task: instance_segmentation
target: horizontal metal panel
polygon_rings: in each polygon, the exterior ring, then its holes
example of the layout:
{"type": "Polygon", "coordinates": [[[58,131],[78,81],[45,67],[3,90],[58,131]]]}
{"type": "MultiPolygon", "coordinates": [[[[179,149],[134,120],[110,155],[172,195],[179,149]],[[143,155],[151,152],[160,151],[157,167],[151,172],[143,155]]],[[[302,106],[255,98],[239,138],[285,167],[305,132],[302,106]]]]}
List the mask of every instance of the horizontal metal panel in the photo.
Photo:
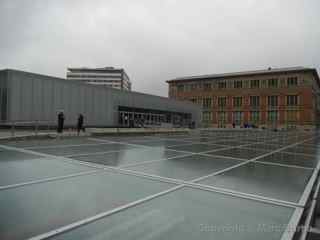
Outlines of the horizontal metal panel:
{"type": "Polygon", "coordinates": [[[26,120],[21,118],[28,118],[27,120],[45,120],[56,121],[58,111],[64,111],[66,118],[66,124],[75,124],[79,113],[85,114],[86,124],[95,125],[116,125],[118,117],[118,106],[124,106],[175,112],[192,113],[194,121],[198,122],[200,114],[200,108],[193,104],[174,100],[163,97],[156,96],[135,92],[125,91],[104,87],[79,83],[75,81],[67,81],[63,79],[46,76],[42,75],[10,70],[12,75],[11,100],[11,116],[16,120],[26,120]]]}

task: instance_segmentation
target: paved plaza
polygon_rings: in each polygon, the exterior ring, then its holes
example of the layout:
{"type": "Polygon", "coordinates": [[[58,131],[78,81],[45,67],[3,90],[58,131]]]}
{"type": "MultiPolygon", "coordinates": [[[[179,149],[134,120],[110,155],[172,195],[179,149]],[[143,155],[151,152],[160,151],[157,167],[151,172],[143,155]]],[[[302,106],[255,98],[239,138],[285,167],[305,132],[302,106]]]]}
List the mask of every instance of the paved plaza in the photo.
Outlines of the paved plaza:
{"type": "Polygon", "coordinates": [[[319,171],[319,157],[320,139],[315,132],[243,130],[223,130],[215,131],[190,132],[189,134],[163,134],[144,136],[117,136],[8,141],[2,141],[0,147],[0,240],[30,239],[150,239],[154,240],[167,239],[217,239],[270,240],[291,239],[294,232],[289,230],[298,224],[319,171]],[[274,225],[279,227],[275,232],[274,225]]]}

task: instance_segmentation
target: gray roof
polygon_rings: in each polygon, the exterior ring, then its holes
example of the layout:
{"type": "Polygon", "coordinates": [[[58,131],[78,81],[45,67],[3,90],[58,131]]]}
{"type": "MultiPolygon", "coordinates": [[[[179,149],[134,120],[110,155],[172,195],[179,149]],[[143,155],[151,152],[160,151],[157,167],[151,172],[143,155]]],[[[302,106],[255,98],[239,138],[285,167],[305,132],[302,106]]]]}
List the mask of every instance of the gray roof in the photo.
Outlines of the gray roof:
{"type": "Polygon", "coordinates": [[[316,70],[312,68],[298,67],[292,67],[288,68],[270,68],[262,70],[249,71],[235,72],[230,73],[212,74],[205,75],[191,76],[181,77],[169,80],[166,82],[172,82],[184,80],[194,80],[211,79],[222,78],[237,77],[242,76],[259,75],[263,75],[275,73],[288,73],[293,72],[316,71],[316,70]]]}
{"type": "Polygon", "coordinates": [[[87,67],[78,67],[80,68],[70,67],[67,69],[70,71],[123,71],[123,69],[121,68],[116,68],[110,66],[110,67],[93,68],[87,67]]]}

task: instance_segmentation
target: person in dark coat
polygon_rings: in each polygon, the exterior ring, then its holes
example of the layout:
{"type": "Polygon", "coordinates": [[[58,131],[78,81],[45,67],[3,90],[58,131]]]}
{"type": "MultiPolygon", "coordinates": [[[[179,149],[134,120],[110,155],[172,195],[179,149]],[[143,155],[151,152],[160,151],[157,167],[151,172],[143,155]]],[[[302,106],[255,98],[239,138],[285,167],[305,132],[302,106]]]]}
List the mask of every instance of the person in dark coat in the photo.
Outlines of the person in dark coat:
{"type": "Polygon", "coordinates": [[[64,116],[63,112],[59,112],[58,117],[58,126],[57,131],[58,133],[62,133],[63,132],[64,122],[65,117],[64,116]]]}
{"type": "Polygon", "coordinates": [[[83,130],[81,131],[85,132],[85,129],[83,125],[84,121],[84,116],[81,114],[79,114],[78,119],[77,125],[77,129],[78,135],[80,134],[80,130],[83,130]]]}

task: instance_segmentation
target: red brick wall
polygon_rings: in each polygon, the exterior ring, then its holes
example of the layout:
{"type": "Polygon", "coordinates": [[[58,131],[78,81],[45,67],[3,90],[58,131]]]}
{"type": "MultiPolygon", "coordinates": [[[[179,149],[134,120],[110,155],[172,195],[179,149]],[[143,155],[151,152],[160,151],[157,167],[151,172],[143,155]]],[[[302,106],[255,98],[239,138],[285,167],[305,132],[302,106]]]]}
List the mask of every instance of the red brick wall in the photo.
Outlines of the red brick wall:
{"type": "MultiPolygon", "coordinates": [[[[212,119],[212,125],[216,125],[218,121],[217,113],[219,109],[218,106],[218,96],[227,96],[227,105],[224,111],[227,112],[227,124],[231,125],[233,121],[231,113],[238,110],[243,112],[243,122],[248,123],[250,119],[249,112],[250,114],[250,96],[260,96],[260,107],[256,110],[260,111],[260,125],[267,125],[268,96],[277,95],[278,97],[278,105],[277,109],[279,115],[277,125],[281,126],[286,124],[287,112],[291,108],[287,106],[287,95],[298,95],[298,105],[296,108],[298,112],[298,125],[306,125],[315,124],[315,117],[316,111],[314,107],[314,96],[312,88],[314,79],[310,79],[310,76],[306,76],[300,73],[299,78],[299,86],[287,88],[289,87],[282,85],[277,88],[260,88],[254,89],[248,88],[234,89],[236,88],[222,89],[214,88],[208,91],[202,89],[198,89],[190,91],[185,91],[179,92],[174,90],[176,83],[169,83],[169,97],[184,100],[190,100],[193,98],[199,98],[212,97],[213,101],[211,110],[213,114],[212,119]],[[233,97],[242,95],[242,107],[238,109],[233,108],[233,97]],[[308,78],[308,82],[304,80],[308,78]]],[[[286,83],[286,78],[289,76],[273,76],[279,78],[279,81],[283,79],[285,80],[281,84],[286,83]]],[[[259,79],[259,76],[253,76],[252,79],[259,79]]],[[[199,80],[193,81],[199,83],[199,80]]],[[[250,78],[246,78],[247,81],[250,78]]],[[[273,78],[269,76],[268,78],[273,78]]]]}

